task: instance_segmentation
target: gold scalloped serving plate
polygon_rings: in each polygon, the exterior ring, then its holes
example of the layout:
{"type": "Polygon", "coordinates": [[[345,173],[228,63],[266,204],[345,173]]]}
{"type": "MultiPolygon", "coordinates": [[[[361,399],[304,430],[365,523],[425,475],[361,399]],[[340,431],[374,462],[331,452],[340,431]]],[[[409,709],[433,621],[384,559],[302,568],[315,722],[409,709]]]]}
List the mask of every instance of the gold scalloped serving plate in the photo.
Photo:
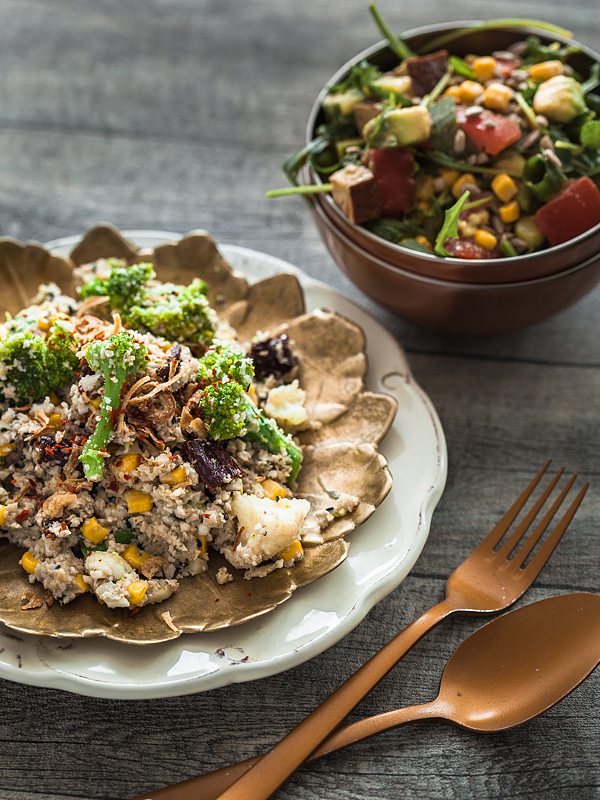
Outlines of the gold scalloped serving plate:
{"type": "Polygon", "coordinates": [[[244,276],[232,269],[217,249],[214,241],[205,231],[193,231],[176,242],[162,244],[152,249],[139,249],[110,225],[98,225],[87,232],[67,259],[57,256],[38,244],[21,244],[11,239],[0,239],[0,279],[3,291],[0,309],[14,314],[31,302],[40,283],[54,281],[69,295],[77,291],[72,266],[115,255],[130,262],[153,261],[159,280],[188,284],[196,276],[208,282],[210,302],[235,329],[241,342],[248,342],[256,332],[288,332],[299,358],[299,381],[307,393],[307,410],[316,427],[300,435],[305,454],[295,493],[311,501],[312,531],[317,530],[314,514],[332,503],[328,491],[334,490],[359,496],[359,504],[353,512],[332,522],[319,537],[309,534],[303,561],[290,569],[277,569],[265,577],[244,580],[241,573],[229,566],[235,581],[220,586],[216,580],[216,571],[227,563],[217,552],[211,552],[208,572],[181,580],[179,591],[163,603],[142,608],[138,614],[101,605],[90,595],[83,595],[67,605],[22,610],[21,596],[31,587],[18,561],[23,551],[7,543],[0,544],[0,620],[11,629],[26,633],[57,637],[104,637],[125,643],[150,644],[167,641],[186,633],[218,630],[242,623],[267,613],[291,597],[295,589],[328,574],[346,559],[350,546],[344,537],[371,515],[389,492],[393,481],[385,459],[376,447],[391,425],[398,405],[393,396],[364,391],[364,377],[366,372],[365,341],[361,328],[333,311],[321,310],[305,313],[303,292],[294,274],[281,273],[249,285],[244,276]],[[174,630],[167,625],[161,614],[169,611],[174,630]]]}

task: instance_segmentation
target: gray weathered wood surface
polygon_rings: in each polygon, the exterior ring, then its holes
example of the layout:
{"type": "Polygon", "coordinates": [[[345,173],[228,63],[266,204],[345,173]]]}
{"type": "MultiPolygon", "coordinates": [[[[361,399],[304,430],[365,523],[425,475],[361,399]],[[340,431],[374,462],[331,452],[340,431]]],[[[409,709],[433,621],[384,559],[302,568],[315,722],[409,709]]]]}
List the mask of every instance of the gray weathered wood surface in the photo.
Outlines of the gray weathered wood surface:
{"type": "MultiPolygon", "coordinates": [[[[98,221],[111,221],[122,229],[209,230],[217,240],[247,246],[287,259],[356,300],[388,326],[405,348],[414,374],[437,408],[446,433],[450,462],[447,486],[434,517],[430,538],[411,576],[342,641],[318,657],[284,674],[203,694],[162,700],[111,701],[0,681],[0,799],[5,800],[122,800],[265,751],[404,625],[441,598],[446,577],[490,527],[541,463],[551,456],[593,483],[575,524],[526,598],[530,601],[561,592],[600,589],[600,336],[600,290],[553,320],[519,332],[483,341],[444,338],[418,329],[375,307],[341,276],[326,253],[301,200],[265,201],[264,191],[283,184],[279,163],[303,141],[305,120],[316,92],[348,57],[379,39],[362,0],[246,0],[0,0],[0,234],[41,241],[81,232],[98,221]]],[[[275,796],[281,799],[454,798],[580,798],[600,798],[600,674],[595,674],[559,706],[520,730],[482,737],[439,723],[401,729],[331,757],[297,773],[275,796]]],[[[399,31],[431,21],[515,15],[546,18],[571,29],[582,42],[600,51],[598,0],[492,1],[484,5],[468,0],[397,4],[381,1],[383,12],[399,31]]],[[[434,697],[445,658],[480,623],[463,617],[439,626],[360,707],[361,715],[434,697]]]]}

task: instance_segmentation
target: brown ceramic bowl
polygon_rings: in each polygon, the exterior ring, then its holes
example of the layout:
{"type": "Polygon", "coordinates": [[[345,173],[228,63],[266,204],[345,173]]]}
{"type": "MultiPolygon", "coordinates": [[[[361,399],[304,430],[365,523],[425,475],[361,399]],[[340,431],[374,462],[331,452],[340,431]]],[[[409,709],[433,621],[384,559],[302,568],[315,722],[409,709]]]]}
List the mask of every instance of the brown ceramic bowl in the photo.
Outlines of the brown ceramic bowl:
{"type": "Polygon", "coordinates": [[[348,237],[318,205],[314,207],[314,216],[321,238],[338,266],[358,288],[378,303],[401,316],[423,327],[446,334],[479,336],[502,333],[546,319],[576,302],[600,283],[600,253],[581,263],[553,274],[522,281],[492,284],[443,280],[409,270],[380,258],[348,237]]]}
{"type": "MultiPolygon", "coordinates": [[[[371,255],[392,267],[443,281],[479,284],[513,283],[519,281],[527,281],[561,272],[586,262],[600,252],[600,224],[566,243],[529,254],[507,258],[479,260],[442,259],[432,254],[421,253],[389,242],[350,222],[328,194],[313,195],[315,208],[321,212],[317,219],[328,218],[331,230],[339,231],[343,239],[352,241],[367,259],[371,255]]],[[[559,41],[574,44],[573,40],[531,28],[497,28],[490,30],[464,32],[447,46],[451,52],[463,56],[469,53],[485,54],[505,49],[511,44],[533,34],[545,42],[559,41]]],[[[310,114],[307,129],[307,142],[314,138],[316,128],[322,121],[321,104],[329,86],[341,81],[353,65],[366,58],[384,70],[391,69],[399,61],[383,42],[364,51],[346,63],[328,82],[317,98],[310,114]]],[[[402,36],[417,53],[434,37],[473,25],[473,21],[440,24],[411,30],[402,36]]],[[[593,63],[600,61],[600,55],[582,46],[582,52],[570,58],[569,63],[586,78],[593,63]]],[[[318,177],[305,171],[303,180],[307,183],[321,182],[318,177]]]]}

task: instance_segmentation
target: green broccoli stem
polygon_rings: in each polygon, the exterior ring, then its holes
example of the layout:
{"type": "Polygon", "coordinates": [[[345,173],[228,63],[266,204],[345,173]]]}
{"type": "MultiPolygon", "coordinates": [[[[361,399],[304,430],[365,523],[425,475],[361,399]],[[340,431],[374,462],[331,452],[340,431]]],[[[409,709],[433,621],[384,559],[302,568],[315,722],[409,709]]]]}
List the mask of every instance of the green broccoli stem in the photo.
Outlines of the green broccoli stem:
{"type": "Polygon", "coordinates": [[[104,458],[106,454],[106,447],[114,427],[115,411],[119,408],[121,391],[126,378],[126,374],[117,376],[117,383],[113,382],[108,371],[104,374],[105,384],[105,390],[100,409],[100,418],[93,433],[86,442],[79,460],[83,463],[85,476],[89,480],[101,480],[103,472],[104,458]]]}
{"type": "Polygon", "coordinates": [[[291,471],[288,477],[288,483],[292,484],[296,479],[301,465],[302,457],[301,451],[295,444],[290,437],[285,435],[273,421],[267,418],[248,400],[248,411],[254,421],[255,419],[258,427],[249,429],[245,437],[248,440],[261,442],[270,452],[279,453],[285,449],[289,461],[291,465],[291,471]]]}

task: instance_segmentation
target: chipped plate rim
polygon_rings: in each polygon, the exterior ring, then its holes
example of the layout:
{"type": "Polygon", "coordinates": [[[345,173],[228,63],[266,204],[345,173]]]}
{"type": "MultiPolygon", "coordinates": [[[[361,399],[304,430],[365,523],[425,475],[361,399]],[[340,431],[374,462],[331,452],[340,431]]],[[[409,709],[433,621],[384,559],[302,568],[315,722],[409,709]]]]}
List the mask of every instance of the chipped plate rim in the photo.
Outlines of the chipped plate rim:
{"type": "MultiPolygon", "coordinates": [[[[398,399],[398,413],[379,449],[388,460],[394,483],[388,496],[370,519],[349,535],[350,554],[337,569],[313,583],[297,589],[292,598],[268,614],[241,625],[208,633],[188,634],[162,644],[139,646],[99,638],[66,640],[16,633],[0,624],[0,678],[31,685],[64,690],[82,695],[115,699],[143,699],[185,695],[278,674],[302,663],[330,648],[360,623],[372,607],[403,581],[416,562],[427,539],[434,510],[444,490],[447,473],[447,450],[443,430],[434,406],[412,377],[404,351],[385,327],[354,302],[285,261],[265,253],[235,245],[218,244],[221,254],[251,281],[260,280],[276,272],[287,271],[297,276],[305,292],[307,311],[327,306],[361,326],[366,334],[368,365],[366,389],[390,393],[398,399]]],[[[123,231],[123,235],[144,249],[181,238],[182,234],[159,231],[123,231]]],[[[74,236],[50,241],[44,246],[66,256],[81,237],[74,236]]]]}

